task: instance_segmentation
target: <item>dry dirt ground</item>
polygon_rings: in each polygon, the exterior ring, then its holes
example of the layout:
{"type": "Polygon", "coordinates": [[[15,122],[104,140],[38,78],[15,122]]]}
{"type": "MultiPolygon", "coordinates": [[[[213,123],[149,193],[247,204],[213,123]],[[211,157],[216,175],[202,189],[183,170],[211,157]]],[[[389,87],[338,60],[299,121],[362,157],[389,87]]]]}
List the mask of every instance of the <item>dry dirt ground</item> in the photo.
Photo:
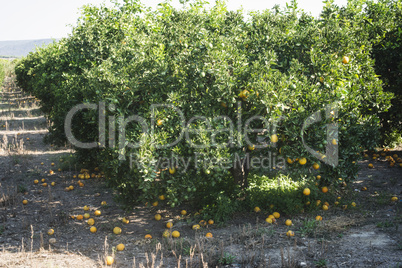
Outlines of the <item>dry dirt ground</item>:
{"type": "MultiPolygon", "coordinates": [[[[268,213],[243,213],[220,225],[209,225],[197,231],[191,229],[193,222],[190,211],[188,216],[180,216],[180,209],[170,209],[161,202],[157,207],[136,207],[129,211],[123,210],[119,204],[114,202],[113,191],[106,187],[102,178],[83,179],[84,186],[80,187],[73,175],[79,174],[79,168],[70,161],[72,152],[68,147],[56,148],[43,142],[48,122],[40,113],[39,104],[34,97],[24,94],[14,85],[13,78],[8,78],[0,91],[0,267],[105,267],[105,255],[115,256],[115,267],[402,267],[402,229],[401,200],[392,203],[391,196],[402,197],[402,168],[396,166],[391,168],[383,158],[375,161],[360,161],[361,169],[359,179],[350,186],[342,198],[341,204],[349,204],[346,210],[339,206],[332,205],[335,200],[326,200],[331,203],[330,210],[296,215],[284,215],[272,226],[264,221],[268,213]],[[95,219],[96,233],[91,233],[85,220],[78,220],[71,217],[84,214],[84,204],[90,207],[90,215],[95,219]],[[161,237],[168,219],[174,219],[174,230],[180,230],[181,237],[176,239],[161,237]],[[291,217],[296,235],[290,238],[286,236],[287,226],[283,223],[287,217],[291,217]],[[112,231],[117,225],[124,231],[119,235],[114,235],[112,231]],[[125,246],[125,251],[115,251],[116,246],[122,242],[125,246]],[[155,213],[161,213],[163,217],[161,221],[154,220],[155,213]],[[322,215],[323,219],[320,223],[314,220],[316,215],[322,215]],[[56,231],[51,237],[46,233],[51,227],[56,231]],[[124,225],[121,220],[125,216],[131,221],[124,225]],[[214,238],[205,238],[207,232],[213,233],[214,238]],[[93,212],[101,209],[101,215],[96,217],[93,212]],[[74,190],[66,192],[65,187],[74,186],[74,190]],[[151,234],[153,239],[144,239],[145,234],[151,234]],[[369,162],[374,164],[373,170],[367,167],[369,162]],[[42,186],[42,178],[49,186],[42,186]],[[363,186],[367,187],[368,191],[360,191],[363,186]],[[350,205],[352,201],[356,202],[356,208],[350,205]],[[51,244],[49,238],[53,238],[57,241],[51,244]],[[21,202],[25,199],[29,202],[25,205],[21,202]],[[106,207],[100,204],[106,200],[106,207]],[[34,184],[34,180],[39,180],[39,184],[34,184]]],[[[402,156],[402,147],[389,153],[402,156]]]]}

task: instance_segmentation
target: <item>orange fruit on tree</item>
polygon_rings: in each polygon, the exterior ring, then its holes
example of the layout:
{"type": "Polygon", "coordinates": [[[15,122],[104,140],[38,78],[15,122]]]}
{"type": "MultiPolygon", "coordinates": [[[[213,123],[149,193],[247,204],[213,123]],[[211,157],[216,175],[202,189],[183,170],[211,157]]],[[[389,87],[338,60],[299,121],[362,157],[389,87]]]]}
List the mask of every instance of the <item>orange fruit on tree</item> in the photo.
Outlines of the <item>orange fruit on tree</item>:
{"type": "Polygon", "coordinates": [[[321,175],[317,175],[316,178],[318,180],[320,180],[321,179],[321,175]]]}
{"type": "Polygon", "coordinates": [[[118,244],[116,247],[117,251],[123,251],[125,249],[125,245],[123,244],[118,244]]]}
{"type": "Polygon", "coordinates": [[[255,145],[248,145],[248,149],[251,151],[255,150],[255,145]]]}
{"type": "Polygon", "coordinates": [[[120,235],[122,233],[122,229],[120,227],[116,227],[113,229],[113,233],[117,235],[120,235]]]}
{"type": "Polygon", "coordinates": [[[309,188],[305,188],[303,191],[303,194],[307,196],[310,195],[310,191],[311,192],[309,188]]]}
{"type": "Polygon", "coordinates": [[[179,231],[173,231],[172,233],[172,237],[175,238],[181,237],[180,236],[180,235],[179,231]]]}
{"type": "Polygon", "coordinates": [[[272,134],[274,135],[271,135],[271,142],[273,143],[277,143],[278,141],[278,136],[276,134],[272,134]]]}
{"type": "Polygon", "coordinates": [[[156,207],[158,205],[158,201],[156,201],[152,203],[152,206],[156,207]]]}
{"type": "Polygon", "coordinates": [[[161,201],[165,200],[165,196],[164,195],[160,195],[159,198],[161,201]]]}
{"type": "MultiPolygon", "coordinates": [[[[313,169],[318,170],[320,167],[321,166],[317,163],[314,163],[313,165],[313,169]]],[[[318,177],[318,176],[317,175],[317,177],[318,177]]]]}
{"type": "Polygon", "coordinates": [[[113,265],[114,261],[114,258],[111,256],[107,256],[106,259],[106,264],[109,266],[113,265]]]}
{"type": "Polygon", "coordinates": [[[307,163],[307,159],[303,157],[304,158],[300,158],[299,160],[299,164],[301,165],[305,165],[307,163]]]}
{"type": "Polygon", "coordinates": [[[287,158],[287,162],[290,164],[292,164],[294,162],[291,158],[287,158]]]}
{"type": "Polygon", "coordinates": [[[170,169],[169,167],[169,173],[172,175],[176,173],[176,168],[175,167],[171,167],[170,169]]]}
{"type": "Polygon", "coordinates": [[[325,187],[321,187],[323,188],[321,189],[323,193],[327,193],[328,191],[328,187],[324,186],[325,187]]]}
{"type": "Polygon", "coordinates": [[[244,90],[240,92],[239,97],[243,99],[243,100],[247,99],[249,95],[249,91],[248,90],[244,90]]]}

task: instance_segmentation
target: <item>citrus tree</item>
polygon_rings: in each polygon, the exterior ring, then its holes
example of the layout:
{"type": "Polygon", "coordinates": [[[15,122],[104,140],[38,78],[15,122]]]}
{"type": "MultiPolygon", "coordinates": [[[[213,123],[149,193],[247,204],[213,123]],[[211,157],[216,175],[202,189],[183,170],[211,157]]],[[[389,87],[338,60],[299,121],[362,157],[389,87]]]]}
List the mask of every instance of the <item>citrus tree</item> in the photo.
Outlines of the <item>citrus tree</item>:
{"type": "Polygon", "coordinates": [[[370,34],[370,40],[373,45],[372,56],[375,60],[375,71],[381,78],[384,83],[383,90],[394,94],[394,98],[391,100],[392,106],[389,110],[380,114],[381,122],[382,126],[381,130],[383,142],[387,144],[401,140],[402,126],[402,35],[402,6],[401,1],[381,1],[375,2],[371,1],[367,3],[366,11],[367,15],[367,27],[370,34]]]}
{"type": "Polygon", "coordinates": [[[6,77],[11,75],[13,70],[13,62],[11,62],[8,60],[0,59],[0,85],[2,84],[5,78],[6,77]]]}
{"type": "Polygon", "coordinates": [[[351,0],[347,8],[356,16],[340,16],[341,11],[331,1],[327,1],[321,16],[317,19],[299,10],[294,0],[283,10],[277,9],[251,13],[248,21],[240,11],[228,11],[224,3],[218,1],[213,8],[207,9],[204,1],[194,1],[182,9],[175,9],[167,2],[160,4],[157,10],[147,10],[137,1],[125,1],[113,8],[86,6],[71,36],[29,55],[20,61],[16,69],[19,85],[41,99],[43,110],[52,122],[50,140],[61,142],[72,142],[82,159],[94,161],[101,166],[111,186],[119,190],[123,199],[130,202],[153,201],[160,195],[166,195],[172,207],[186,201],[200,204],[206,201],[214,202],[223,196],[231,198],[248,191],[249,174],[266,174],[285,173],[295,180],[309,179],[318,174],[324,178],[320,181],[327,186],[354,179],[357,175],[359,153],[378,144],[380,122],[378,114],[389,107],[391,95],[382,91],[382,83],[374,71],[374,61],[370,58],[372,46],[362,18],[361,6],[351,0]]]}

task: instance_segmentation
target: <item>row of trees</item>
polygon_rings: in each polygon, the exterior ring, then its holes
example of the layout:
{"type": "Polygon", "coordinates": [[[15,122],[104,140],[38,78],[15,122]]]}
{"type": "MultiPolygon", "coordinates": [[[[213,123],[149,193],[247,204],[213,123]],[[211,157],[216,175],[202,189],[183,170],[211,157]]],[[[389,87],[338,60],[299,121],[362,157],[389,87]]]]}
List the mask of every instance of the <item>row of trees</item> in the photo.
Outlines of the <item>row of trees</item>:
{"type": "Polygon", "coordinates": [[[12,62],[8,60],[2,59],[0,59],[0,86],[1,86],[3,82],[6,77],[11,75],[13,72],[13,66],[14,66],[12,62]]]}
{"type": "Polygon", "coordinates": [[[64,144],[67,140],[65,119],[73,107],[77,108],[71,120],[71,135],[81,142],[96,142],[91,149],[76,145],[77,154],[86,161],[99,164],[109,180],[110,185],[119,190],[125,200],[130,202],[151,201],[164,193],[172,207],[187,200],[201,205],[206,200],[213,203],[218,196],[234,197],[238,192],[247,191],[249,174],[271,174],[279,171],[290,175],[294,180],[311,178],[320,173],[323,185],[337,184],[342,177],[344,181],[355,179],[358,169],[356,162],[362,150],[377,147],[380,137],[380,120],[389,129],[394,127],[399,115],[385,113],[399,93],[391,86],[392,79],[382,81],[386,67],[380,66],[378,58],[385,58],[383,64],[392,58],[382,55],[392,51],[400,56],[400,27],[400,1],[371,1],[351,0],[346,7],[341,8],[327,0],[320,18],[315,18],[299,10],[294,0],[283,11],[278,8],[251,13],[247,21],[241,11],[227,11],[225,3],[218,1],[212,9],[205,9],[205,1],[193,1],[181,9],[175,9],[167,2],[160,4],[157,10],[146,10],[139,1],[126,0],[112,8],[104,6],[84,6],[82,15],[70,36],[46,47],[41,48],[19,61],[16,71],[18,84],[41,100],[43,111],[53,123],[50,129],[49,142],[64,144]]]}

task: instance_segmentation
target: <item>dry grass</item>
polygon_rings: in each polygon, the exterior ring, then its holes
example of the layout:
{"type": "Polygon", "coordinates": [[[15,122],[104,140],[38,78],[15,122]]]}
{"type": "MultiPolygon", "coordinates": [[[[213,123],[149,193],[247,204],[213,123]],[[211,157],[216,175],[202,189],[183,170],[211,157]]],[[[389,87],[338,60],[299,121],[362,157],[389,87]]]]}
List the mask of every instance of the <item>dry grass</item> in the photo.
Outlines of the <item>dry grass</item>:
{"type": "Polygon", "coordinates": [[[41,250],[37,252],[26,252],[22,251],[16,252],[11,252],[3,249],[0,253],[0,267],[8,267],[12,268],[21,267],[35,267],[39,268],[44,267],[44,268],[55,267],[98,267],[97,262],[89,258],[82,255],[69,252],[58,253],[46,250],[41,250]]]}
{"type": "Polygon", "coordinates": [[[352,218],[346,215],[342,215],[331,219],[327,220],[321,224],[317,227],[317,231],[322,232],[340,232],[345,231],[348,227],[357,226],[358,224],[363,222],[363,218],[356,218],[356,215],[352,216],[354,217],[352,218]]]}

